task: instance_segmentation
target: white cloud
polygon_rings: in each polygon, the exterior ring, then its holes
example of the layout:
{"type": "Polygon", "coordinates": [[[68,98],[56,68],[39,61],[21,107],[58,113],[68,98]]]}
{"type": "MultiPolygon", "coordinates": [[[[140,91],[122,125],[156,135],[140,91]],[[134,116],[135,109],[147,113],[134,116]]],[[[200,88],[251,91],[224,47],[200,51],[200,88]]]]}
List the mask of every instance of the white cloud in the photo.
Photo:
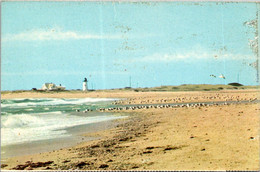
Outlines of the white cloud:
{"type": "MultiPolygon", "coordinates": [[[[48,75],[62,76],[67,75],[77,75],[75,76],[85,75],[86,73],[86,71],[70,71],[54,70],[50,70],[52,71],[45,69],[47,70],[26,71],[24,72],[2,72],[1,75],[4,76],[26,76],[24,75],[31,76],[48,75]]],[[[98,70],[100,71],[95,71],[87,72],[91,75],[97,75],[99,76],[104,74],[107,75],[125,75],[129,74],[129,72],[121,71],[106,71],[98,70]]]]}
{"type": "Polygon", "coordinates": [[[136,62],[144,62],[148,63],[159,62],[163,62],[182,61],[187,61],[206,60],[231,60],[244,60],[255,59],[254,55],[233,54],[231,53],[218,53],[202,51],[188,51],[190,52],[178,53],[156,53],[151,55],[138,58],[129,59],[131,60],[129,62],[133,63],[136,62]]]}
{"type": "Polygon", "coordinates": [[[11,34],[3,35],[2,41],[39,41],[58,40],[71,40],[90,39],[119,39],[123,38],[119,35],[97,34],[81,33],[73,31],[62,31],[61,29],[57,28],[51,28],[53,29],[43,30],[34,30],[23,32],[16,34],[11,34]]]}

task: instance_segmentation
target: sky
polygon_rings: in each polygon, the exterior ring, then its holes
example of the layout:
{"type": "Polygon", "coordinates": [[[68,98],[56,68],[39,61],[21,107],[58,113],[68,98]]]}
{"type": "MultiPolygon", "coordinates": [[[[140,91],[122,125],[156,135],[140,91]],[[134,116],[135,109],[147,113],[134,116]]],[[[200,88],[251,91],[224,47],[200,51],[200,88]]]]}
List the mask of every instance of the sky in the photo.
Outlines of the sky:
{"type": "Polygon", "coordinates": [[[151,87],[165,85],[198,84],[227,84],[233,82],[238,82],[244,85],[257,85],[256,76],[256,69],[249,65],[256,61],[256,56],[249,45],[250,40],[257,39],[254,28],[243,23],[256,19],[256,13],[259,8],[256,3],[230,3],[202,2],[198,3],[192,2],[148,2],[144,3],[94,2],[2,2],[1,11],[1,90],[16,90],[36,88],[40,88],[44,83],[49,82],[65,85],[67,89],[82,89],[82,82],[84,77],[88,77],[88,88],[93,89],[105,89],[129,87],[151,87]],[[226,79],[220,78],[223,73],[226,79]]]}

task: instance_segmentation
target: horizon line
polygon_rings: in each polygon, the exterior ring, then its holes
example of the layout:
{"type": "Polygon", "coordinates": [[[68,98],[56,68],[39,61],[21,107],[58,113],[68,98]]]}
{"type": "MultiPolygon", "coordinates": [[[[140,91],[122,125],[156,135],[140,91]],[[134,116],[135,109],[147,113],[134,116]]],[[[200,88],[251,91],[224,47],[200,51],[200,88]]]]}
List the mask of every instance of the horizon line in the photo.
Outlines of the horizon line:
{"type": "MultiPolygon", "coordinates": [[[[129,87],[129,86],[114,88],[97,89],[88,89],[89,91],[106,90],[124,89],[139,89],[154,88],[161,87],[178,86],[195,85],[203,85],[220,86],[232,86],[234,85],[230,85],[228,84],[236,83],[241,84],[237,82],[230,82],[232,83],[224,84],[189,84],[173,85],[164,85],[149,87],[129,87]]],[[[44,90],[40,90],[24,89],[18,89],[16,90],[1,90],[1,92],[8,91],[38,91],[47,92],[44,90]]],[[[57,90],[53,90],[55,92],[55,91],[59,92],[68,91],[81,91],[83,90],[79,88],[77,89],[73,89],[57,90]]],[[[237,87],[250,86],[258,86],[260,89],[260,85],[243,85],[243,84],[240,86],[237,87]]],[[[48,90],[48,91],[52,91],[52,90],[48,90]]],[[[234,87],[236,87],[235,85],[234,87]]]]}

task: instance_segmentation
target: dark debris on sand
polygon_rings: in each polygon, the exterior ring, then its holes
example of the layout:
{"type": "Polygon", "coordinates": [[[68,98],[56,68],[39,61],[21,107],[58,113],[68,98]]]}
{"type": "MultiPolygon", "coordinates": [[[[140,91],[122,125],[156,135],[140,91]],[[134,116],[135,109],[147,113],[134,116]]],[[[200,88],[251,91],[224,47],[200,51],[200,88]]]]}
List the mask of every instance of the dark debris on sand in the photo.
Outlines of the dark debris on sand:
{"type": "Polygon", "coordinates": [[[52,164],[53,162],[54,161],[41,162],[37,162],[35,163],[31,161],[27,161],[25,164],[21,164],[16,166],[17,167],[11,168],[14,170],[25,170],[23,169],[27,168],[27,170],[33,170],[34,168],[45,167],[46,167],[52,164]]]}
{"type": "MultiPolygon", "coordinates": [[[[132,152],[128,146],[122,146],[121,143],[128,141],[132,141],[133,138],[143,136],[148,132],[150,127],[157,125],[157,123],[154,123],[145,116],[140,117],[133,117],[126,122],[127,123],[118,124],[116,129],[117,131],[116,135],[112,138],[107,140],[102,140],[95,144],[89,146],[77,148],[73,148],[71,151],[75,152],[77,156],[75,159],[87,160],[77,163],[69,162],[65,161],[62,165],[55,167],[57,169],[66,170],[70,169],[74,170],[78,169],[83,170],[95,170],[99,169],[112,170],[118,170],[135,169],[141,167],[143,163],[138,164],[128,163],[122,163],[127,161],[130,157],[124,157],[121,155],[122,151],[127,152],[132,152]],[[118,155],[120,160],[117,160],[113,157],[118,157],[118,155]],[[119,161],[123,159],[125,161],[119,161]],[[104,164],[105,161],[108,164],[104,164]]],[[[149,149],[153,149],[148,147],[146,152],[150,152],[149,149]]]]}

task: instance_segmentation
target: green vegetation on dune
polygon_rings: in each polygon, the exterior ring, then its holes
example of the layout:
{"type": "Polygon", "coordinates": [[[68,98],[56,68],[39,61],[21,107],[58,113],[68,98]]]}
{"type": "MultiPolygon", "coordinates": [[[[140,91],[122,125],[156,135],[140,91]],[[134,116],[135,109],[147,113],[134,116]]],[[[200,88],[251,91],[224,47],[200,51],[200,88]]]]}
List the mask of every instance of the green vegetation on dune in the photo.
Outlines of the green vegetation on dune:
{"type": "Polygon", "coordinates": [[[259,89],[259,86],[241,86],[223,85],[216,85],[200,84],[196,85],[192,84],[182,84],[184,85],[176,86],[164,86],[148,88],[138,88],[133,90],[138,91],[211,91],[226,90],[230,90],[234,89],[235,90],[240,89],[238,90],[245,89],[259,89]]]}

